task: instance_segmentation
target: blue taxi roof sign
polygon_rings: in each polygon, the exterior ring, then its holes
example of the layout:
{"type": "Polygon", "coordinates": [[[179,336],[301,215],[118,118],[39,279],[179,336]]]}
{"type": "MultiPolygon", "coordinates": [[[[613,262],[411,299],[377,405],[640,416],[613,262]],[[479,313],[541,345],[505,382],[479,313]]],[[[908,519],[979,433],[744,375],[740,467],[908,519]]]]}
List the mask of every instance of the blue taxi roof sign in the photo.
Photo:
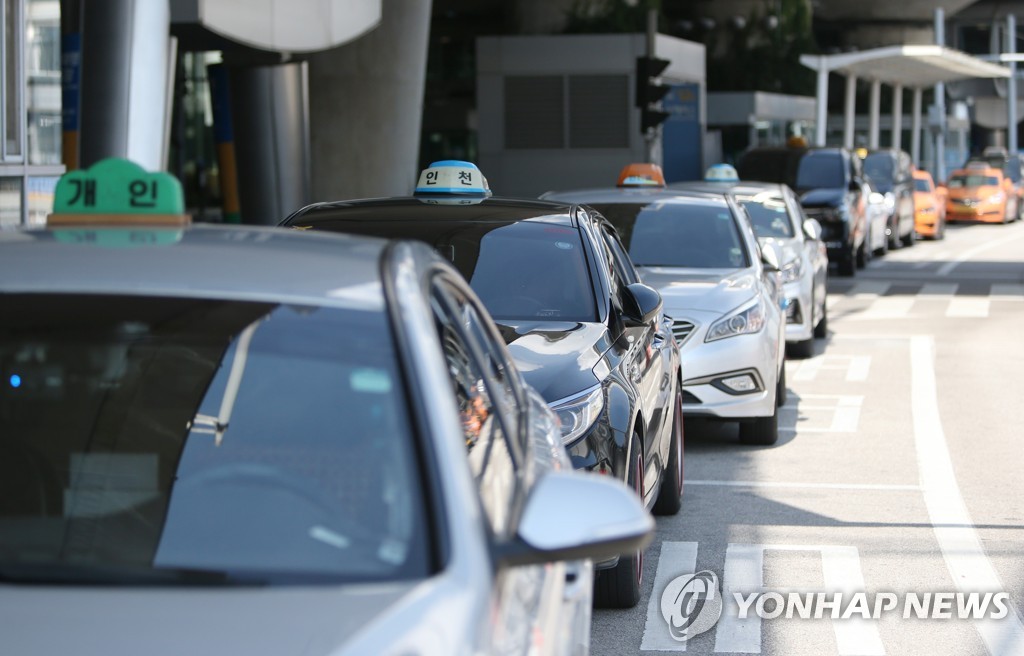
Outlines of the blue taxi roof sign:
{"type": "Polygon", "coordinates": [[[723,163],[713,165],[706,170],[704,177],[705,181],[714,182],[738,182],[739,178],[737,170],[733,166],[723,163]]]}
{"type": "Polygon", "coordinates": [[[449,195],[487,197],[491,196],[491,191],[485,177],[477,166],[471,162],[456,160],[441,160],[433,163],[421,172],[415,190],[415,195],[449,195]]]}

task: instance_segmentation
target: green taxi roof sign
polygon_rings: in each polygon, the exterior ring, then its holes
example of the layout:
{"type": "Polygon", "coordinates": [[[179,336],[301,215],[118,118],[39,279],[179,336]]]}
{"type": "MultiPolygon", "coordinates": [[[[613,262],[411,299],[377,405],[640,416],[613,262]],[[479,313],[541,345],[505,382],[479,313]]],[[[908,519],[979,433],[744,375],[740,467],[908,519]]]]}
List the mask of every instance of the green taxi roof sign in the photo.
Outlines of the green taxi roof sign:
{"type": "Polygon", "coordinates": [[[90,217],[101,223],[188,223],[188,217],[185,213],[184,195],[179,181],[167,172],[151,173],[129,160],[118,158],[107,158],[86,169],[69,172],[60,177],[55,190],[54,210],[48,223],[87,223],[90,217]]]}

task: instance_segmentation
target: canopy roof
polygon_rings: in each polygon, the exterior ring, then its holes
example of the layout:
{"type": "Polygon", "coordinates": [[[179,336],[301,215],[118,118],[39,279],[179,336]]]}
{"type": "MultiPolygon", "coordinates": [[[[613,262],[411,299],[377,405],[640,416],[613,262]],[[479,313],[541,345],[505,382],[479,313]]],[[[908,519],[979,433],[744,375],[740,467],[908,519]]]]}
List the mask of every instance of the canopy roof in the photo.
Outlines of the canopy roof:
{"type": "Polygon", "coordinates": [[[936,45],[901,45],[827,56],[803,55],[799,58],[803,65],[815,70],[825,70],[869,80],[877,80],[888,84],[919,88],[931,86],[941,82],[973,78],[1007,78],[1011,74],[1008,67],[988,62],[954,49],[936,45]]]}

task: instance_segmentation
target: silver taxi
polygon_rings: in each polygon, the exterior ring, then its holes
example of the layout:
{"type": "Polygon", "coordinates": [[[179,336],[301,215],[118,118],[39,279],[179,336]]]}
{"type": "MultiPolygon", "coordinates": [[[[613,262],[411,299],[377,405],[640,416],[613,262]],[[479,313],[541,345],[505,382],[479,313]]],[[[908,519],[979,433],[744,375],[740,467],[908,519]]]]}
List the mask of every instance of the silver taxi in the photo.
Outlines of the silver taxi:
{"type": "Polygon", "coordinates": [[[590,628],[591,562],[644,548],[654,524],[633,492],[616,480],[573,471],[554,414],[517,372],[494,325],[473,292],[456,271],[423,245],[264,228],[120,226],[0,232],[0,651],[27,656],[62,653],[315,655],[544,653],[587,654],[590,628]]]}
{"type": "Polygon", "coordinates": [[[673,332],[679,345],[683,378],[683,414],[740,421],[740,440],[749,444],[774,444],[778,438],[778,408],[785,400],[784,354],[785,338],[776,248],[762,249],[743,211],[729,196],[665,189],[660,173],[645,165],[633,173],[629,167],[622,172],[619,187],[547,193],[545,199],[586,204],[607,218],[616,228],[644,282],[658,290],[663,297],[665,313],[673,318],[673,332]]]}

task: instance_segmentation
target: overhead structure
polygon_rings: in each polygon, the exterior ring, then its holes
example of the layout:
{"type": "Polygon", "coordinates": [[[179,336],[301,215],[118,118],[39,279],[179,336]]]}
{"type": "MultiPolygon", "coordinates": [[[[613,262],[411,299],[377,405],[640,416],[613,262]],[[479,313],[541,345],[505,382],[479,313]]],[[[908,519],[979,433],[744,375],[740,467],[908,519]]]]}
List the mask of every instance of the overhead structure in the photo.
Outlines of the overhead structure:
{"type": "Polygon", "coordinates": [[[902,117],[902,89],[908,88],[913,90],[912,134],[912,156],[915,163],[920,161],[921,97],[924,88],[951,81],[975,78],[1007,78],[1011,75],[1008,67],[983,60],[953,49],[938,45],[902,45],[834,55],[804,55],[799,59],[803,65],[817,71],[816,145],[825,145],[828,89],[828,75],[833,72],[847,77],[844,130],[844,145],[851,148],[854,142],[853,125],[855,83],[858,78],[872,82],[872,104],[869,120],[869,148],[879,148],[879,120],[878,101],[880,84],[887,84],[894,87],[893,102],[893,147],[900,147],[900,124],[902,117]]]}

